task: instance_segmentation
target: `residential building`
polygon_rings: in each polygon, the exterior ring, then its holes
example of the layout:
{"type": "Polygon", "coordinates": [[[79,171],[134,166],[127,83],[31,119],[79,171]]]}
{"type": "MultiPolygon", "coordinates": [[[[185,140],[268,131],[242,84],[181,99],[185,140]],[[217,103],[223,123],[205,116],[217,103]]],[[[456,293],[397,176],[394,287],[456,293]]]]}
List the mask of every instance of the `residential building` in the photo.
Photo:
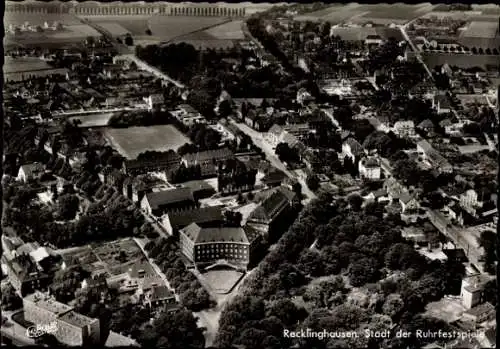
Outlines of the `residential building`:
{"type": "Polygon", "coordinates": [[[438,114],[442,114],[451,112],[451,102],[447,96],[440,94],[436,94],[432,100],[432,108],[434,108],[438,114]]]}
{"type": "Polygon", "coordinates": [[[40,292],[37,292],[33,294],[23,298],[24,319],[32,323],[43,325],[53,325],[55,330],[53,334],[57,340],[64,344],[71,346],[96,345],[100,344],[101,334],[100,323],[98,319],[94,319],[75,312],[73,308],[63,303],[61,303],[49,296],[40,292]]]}
{"type": "Polygon", "coordinates": [[[375,35],[371,34],[373,35],[367,35],[365,42],[366,45],[380,45],[384,42],[381,36],[379,35],[375,35]]]}
{"type": "Polygon", "coordinates": [[[152,94],[144,98],[144,101],[147,105],[148,110],[151,111],[163,105],[164,103],[164,96],[161,94],[152,94]]]}
{"type": "Polygon", "coordinates": [[[224,218],[222,212],[223,206],[209,206],[207,207],[197,208],[190,210],[175,212],[169,212],[161,217],[161,226],[171,235],[176,235],[178,231],[192,223],[196,223],[197,225],[202,227],[213,226],[218,226],[222,225],[224,218]]]}
{"type": "Polygon", "coordinates": [[[172,151],[173,152],[165,152],[157,156],[153,159],[146,159],[140,158],[132,160],[128,160],[124,161],[123,166],[123,171],[125,174],[133,176],[141,174],[145,174],[149,172],[167,172],[176,169],[180,164],[181,158],[176,152],[172,151]]]}
{"type": "Polygon", "coordinates": [[[410,138],[415,136],[415,126],[413,121],[409,120],[401,120],[394,123],[393,128],[393,132],[400,137],[404,138],[406,137],[410,138]]]}
{"type": "Polygon", "coordinates": [[[494,319],[496,313],[495,308],[491,303],[487,302],[476,306],[470,309],[463,313],[462,318],[464,320],[472,322],[475,324],[479,324],[484,322],[490,320],[494,319]]]}
{"type": "Polygon", "coordinates": [[[417,149],[419,156],[430,162],[434,169],[441,173],[449,173],[453,172],[453,167],[438,151],[433,148],[429,142],[425,140],[422,140],[417,143],[417,149]]]}
{"type": "Polygon", "coordinates": [[[107,281],[107,280],[104,274],[98,274],[100,275],[96,275],[87,278],[82,281],[81,286],[82,289],[91,289],[104,290],[108,288],[107,281]]]}
{"type": "Polygon", "coordinates": [[[222,148],[222,149],[202,151],[202,152],[187,154],[182,157],[182,161],[186,167],[199,165],[201,169],[202,176],[206,177],[215,176],[217,173],[217,166],[219,162],[228,160],[234,158],[234,154],[230,149],[226,148],[222,148]]]}
{"type": "Polygon", "coordinates": [[[167,190],[149,192],[143,197],[140,204],[141,208],[146,214],[151,215],[160,216],[164,213],[169,212],[175,212],[194,209],[197,205],[191,189],[187,188],[176,188],[167,190]]]}
{"type": "Polygon", "coordinates": [[[175,294],[165,285],[161,285],[159,286],[154,286],[149,290],[143,293],[143,304],[151,309],[155,314],[158,308],[169,306],[174,306],[178,303],[176,301],[175,294]]]}
{"type": "Polygon", "coordinates": [[[433,133],[435,129],[434,123],[429,119],[426,119],[417,125],[417,128],[422,130],[427,133],[433,133]]]}
{"type": "Polygon", "coordinates": [[[350,137],[346,139],[342,145],[342,151],[343,157],[347,156],[352,159],[351,160],[355,161],[357,159],[361,156],[365,154],[365,150],[362,146],[357,140],[352,137],[350,137]]]}
{"type": "Polygon", "coordinates": [[[42,163],[32,163],[30,164],[21,165],[16,179],[25,183],[29,181],[38,179],[45,173],[45,169],[42,163]]]}
{"type": "Polygon", "coordinates": [[[7,275],[10,282],[15,289],[23,296],[31,293],[37,290],[46,290],[52,280],[52,276],[44,272],[42,268],[34,262],[28,254],[21,254],[9,260],[4,256],[2,256],[2,264],[4,264],[7,270],[7,275]]]}
{"type": "Polygon", "coordinates": [[[361,178],[369,180],[379,180],[381,177],[381,168],[380,159],[376,156],[368,156],[361,159],[358,165],[359,173],[361,178]]]}
{"type": "Polygon", "coordinates": [[[228,266],[240,270],[246,270],[249,261],[250,243],[243,228],[237,227],[202,228],[195,223],[193,223],[188,226],[180,230],[180,243],[182,254],[191,262],[201,268],[205,268],[219,264],[228,266]]]}
{"type": "Polygon", "coordinates": [[[482,274],[477,274],[463,279],[461,289],[461,297],[462,303],[465,308],[470,309],[480,304],[484,301],[483,295],[485,286],[492,278],[486,275],[482,274]]]}
{"type": "Polygon", "coordinates": [[[189,126],[200,123],[205,124],[207,123],[205,117],[190,105],[186,104],[180,104],[176,110],[170,112],[176,119],[186,126],[189,126]]]}

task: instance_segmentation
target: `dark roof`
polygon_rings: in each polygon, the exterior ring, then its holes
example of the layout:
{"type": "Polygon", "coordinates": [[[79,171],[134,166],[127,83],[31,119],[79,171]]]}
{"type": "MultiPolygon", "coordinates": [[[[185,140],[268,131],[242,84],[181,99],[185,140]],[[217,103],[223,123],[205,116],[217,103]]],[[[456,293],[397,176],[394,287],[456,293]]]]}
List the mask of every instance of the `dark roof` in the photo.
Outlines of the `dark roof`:
{"type": "Polygon", "coordinates": [[[264,178],[261,181],[266,184],[269,183],[274,183],[278,182],[280,183],[287,177],[285,173],[279,170],[275,170],[266,174],[264,178]]]}
{"type": "Polygon", "coordinates": [[[155,301],[169,299],[176,297],[175,296],[174,294],[167,286],[163,285],[161,286],[157,286],[152,288],[152,290],[150,299],[151,301],[155,301]]]}
{"type": "Polygon", "coordinates": [[[172,228],[176,229],[180,229],[185,227],[193,223],[199,224],[219,221],[223,221],[223,217],[222,210],[223,206],[211,206],[209,207],[197,208],[195,209],[172,213],[168,213],[168,217],[172,228]]]}
{"type": "Polygon", "coordinates": [[[272,222],[280,212],[284,206],[288,205],[293,198],[295,194],[289,190],[281,186],[279,189],[275,191],[269,196],[258,206],[252,212],[249,217],[247,221],[256,221],[268,223],[272,222]]]}
{"type": "Polygon", "coordinates": [[[439,103],[440,108],[451,108],[451,103],[448,97],[444,95],[435,95],[434,99],[435,103],[439,103]]]}
{"type": "Polygon", "coordinates": [[[188,154],[184,155],[183,159],[190,163],[198,162],[202,162],[210,160],[222,160],[234,156],[231,150],[227,148],[223,148],[221,149],[211,150],[195,153],[188,154]]]}
{"type": "Polygon", "coordinates": [[[487,302],[482,304],[481,304],[472,308],[464,313],[472,316],[480,316],[484,314],[495,310],[495,308],[491,303],[487,302]]]}
{"type": "Polygon", "coordinates": [[[87,283],[88,287],[90,287],[103,286],[101,285],[107,286],[107,280],[104,274],[100,274],[92,277],[86,278],[85,280],[87,283]]]}
{"type": "Polygon", "coordinates": [[[152,276],[157,276],[157,275],[150,263],[146,261],[142,260],[135,262],[130,268],[129,267],[128,273],[130,277],[135,278],[145,277],[152,276]]]}
{"type": "Polygon", "coordinates": [[[124,164],[127,169],[134,169],[150,167],[155,167],[172,166],[180,163],[181,157],[177,153],[173,152],[165,152],[161,156],[157,156],[154,160],[144,159],[140,159],[126,160],[124,164]]]}
{"type": "Polygon", "coordinates": [[[35,176],[39,174],[44,171],[44,167],[42,164],[38,163],[34,163],[30,164],[26,164],[21,166],[21,168],[27,177],[30,177],[35,176]]]}
{"type": "Polygon", "coordinates": [[[426,119],[419,123],[417,127],[420,128],[424,129],[427,128],[432,128],[434,127],[434,123],[429,119],[426,119]]]}
{"type": "Polygon", "coordinates": [[[248,239],[243,228],[228,227],[214,228],[203,228],[199,226],[195,223],[193,223],[181,230],[190,240],[196,243],[221,242],[234,242],[249,243],[248,239]]]}
{"type": "Polygon", "coordinates": [[[353,154],[356,155],[363,153],[364,150],[362,146],[357,140],[352,137],[350,137],[346,139],[345,144],[349,145],[353,154]]]}
{"type": "Polygon", "coordinates": [[[152,209],[156,209],[161,206],[175,203],[185,201],[194,201],[193,193],[190,188],[177,188],[156,192],[151,192],[146,194],[145,197],[149,204],[152,209]]]}

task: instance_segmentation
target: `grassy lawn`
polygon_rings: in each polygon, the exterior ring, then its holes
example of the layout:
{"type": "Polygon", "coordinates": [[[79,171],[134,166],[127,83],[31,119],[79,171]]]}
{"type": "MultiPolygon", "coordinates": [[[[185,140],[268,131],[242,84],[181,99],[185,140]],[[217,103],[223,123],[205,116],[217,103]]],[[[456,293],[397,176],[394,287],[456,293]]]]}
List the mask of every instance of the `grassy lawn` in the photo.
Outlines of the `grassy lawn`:
{"type": "Polygon", "coordinates": [[[172,125],[156,125],[158,126],[140,127],[133,127],[118,129],[109,128],[105,131],[104,135],[119,152],[124,156],[130,159],[134,159],[141,153],[148,151],[167,151],[170,149],[176,150],[185,143],[190,143],[190,140],[172,125]]]}

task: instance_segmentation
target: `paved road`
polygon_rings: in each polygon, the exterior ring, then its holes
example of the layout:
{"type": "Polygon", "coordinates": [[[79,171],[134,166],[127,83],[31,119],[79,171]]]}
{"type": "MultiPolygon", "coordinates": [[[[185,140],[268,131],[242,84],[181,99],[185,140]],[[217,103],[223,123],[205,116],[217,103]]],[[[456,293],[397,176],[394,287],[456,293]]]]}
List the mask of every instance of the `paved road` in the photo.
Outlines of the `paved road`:
{"type": "Polygon", "coordinates": [[[158,69],[148,64],[133,54],[123,54],[118,57],[120,57],[127,60],[132,61],[137,65],[139,69],[150,72],[156,76],[161,79],[169,82],[182,89],[185,88],[185,85],[175,80],[158,69]]]}
{"type": "Polygon", "coordinates": [[[421,57],[420,51],[414,44],[411,39],[408,35],[406,31],[408,24],[406,25],[399,26],[400,31],[407,42],[408,42],[412,49],[415,53],[417,59],[424,67],[431,80],[434,80],[432,73],[423,60],[422,55],[421,57]]]}
{"type": "Polygon", "coordinates": [[[267,160],[275,167],[283,172],[290,178],[298,180],[302,187],[302,193],[305,197],[305,203],[306,203],[313,199],[317,198],[316,194],[309,189],[306,184],[304,179],[288,170],[281,160],[277,157],[272,148],[268,142],[263,139],[263,134],[259,132],[254,130],[245,124],[232,121],[231,122],[251,138],[255,145],[263,150],[266,155],[267,160]]]}
{"type": "Polygon", "coordinates": [[[175,292],[173,288],[170,284],[164,273],[162,272],[160,268],[148,255],[144,248],[145,247],[144,243],[140,239],[134,238],[134,240],[148,260],[151,265],[156,272],[162,279],[162,280],[172,292],[174,292],[177,302],[179,302],[179,297],[175,292]]]}

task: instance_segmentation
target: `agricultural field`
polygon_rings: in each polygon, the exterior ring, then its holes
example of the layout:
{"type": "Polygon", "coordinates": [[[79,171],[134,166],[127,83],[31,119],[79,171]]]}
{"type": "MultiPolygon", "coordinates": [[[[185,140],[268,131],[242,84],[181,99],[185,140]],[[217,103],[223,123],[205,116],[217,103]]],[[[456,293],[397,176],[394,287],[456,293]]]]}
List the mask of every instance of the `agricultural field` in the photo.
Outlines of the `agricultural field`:
{"type": "Polygon", "coordinates": [[[240,20],[236,20],[209,29],[204,32],[217,39],[230,40],[242,40],[245,38],[241,27],[244,22],[240,20]]]}
{"type": "Polygon", "coordinates": [[[3,69],[4,73],[11,73],[32,71],[48,69],[53,68],[44,61],[35,57],[15,58],[9,57],[5,57],[3,69]]]}
{"type": "Polygon", "coordinates": [[[28,21],[32,25],[39,25],[43,26],[46,21],[50,26],[55,22],[61,23],[68,26],[81,24],[81,21],[76,17],[72,15],[66,14],[43,14],[43,15],[35,13],[18,13],[10,12],[5,14],[4,18],[4,22],[5,28],[12,24],[13,25],[21,25],[28,21]]]}
{"type": "Polygon", "coordinates": [[[88,36],[99,37],[102,35],[91,27],[83,24],[79,24],[75,25],[66,26],[63,30],[55,31],[48,30],[43,32],[24,32],[17,34],[6,34],[4,43],[7,45],[40,46],[46,47],[48,45],[64,45],[83,42],[88,36]]]}
{"type": "Polygon", "coordinates": [[[194,17],[160,16],[154,16],[149,19],[148,24],[153,35],[163,41],[167,41],[187,34],[196,32],[229,21],[224,17],[194,17]]]}
{"type": "Polygon", "coordinates": [[[151,16],[147,16],[133,15],[128,16],[124,15],[125,16],[103,16],[81,17],[88,19],[92,22],[94,22],[99,25],[105,23],[109,24],[113,23],[120,26],[124,28],[128,31],[134,36],[138,36],[147,35],[146,31],[149,27],[148,22],[151,16]]]}
{"type": "Polygon", "coordinates": [[[176,150],[185,143],[190,143],[190,140],[172,125],[155,125],[157,126],[139,127],[132,127],[120,129],[109,128],[104,131],[104,135],[114,148],[125,157],[129,159],[134,159],[141,153],[148,151],[161,151],[176,150]]]}
{"type": "Polygon", "coordinates": [[[363,5],[358,9],[364,11],[363,14],[351,19],[352,22],[361,24],[363,23],[370,22],[381,25],[388,25],[392,23],[397,24],[403,24],[411,20],[426,14],[432,10],[434,6],[430,4],[413,5],[401,4],[393,4],[391,5],[382,4],[378,5],[363,5]]]}

